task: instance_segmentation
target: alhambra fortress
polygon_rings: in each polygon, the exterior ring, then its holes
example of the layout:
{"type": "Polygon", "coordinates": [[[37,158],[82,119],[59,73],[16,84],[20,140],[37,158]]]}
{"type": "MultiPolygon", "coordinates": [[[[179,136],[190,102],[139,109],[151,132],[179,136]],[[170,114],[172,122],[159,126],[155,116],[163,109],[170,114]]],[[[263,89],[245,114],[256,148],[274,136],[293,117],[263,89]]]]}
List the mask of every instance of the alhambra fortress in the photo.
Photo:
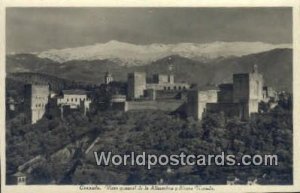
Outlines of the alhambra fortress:
{"type": "MultiPolygon", "coordinates": [[[[259,73],[257,65],[253,65],[252,72],[233,74],[232,83],[225,83],[218,85],[201,87],[193,86],[189,83],[185,82],[176,82],[172,69],[166,74],[154,74],[150,77],[144,72],[133,72],[128,74],[127,85],[127,93],[123,94],[115,93],[111,98],[110,105],[110,109],[123,112],[137,110],[151,109],[182,113],[187,117],[192,117],[197,120],[201,120],[206,113],[210,112],[214,113],[223,112],[226,117],[237,117],[241,120],[246,121],[254,114],[259,112],[259,104],[261,101],[268,102],[272,99],[274,107],[277,100],[277,92],[264,84],[263,74],[259,73]]],[[[25,89],[24,103],[25,111],[30,117],[31,124],[34,124],[43,117],[46,112],[49,105],[55,106],[60,113],[62,118],[67,114],[73,111],[79,111],[86,115],[90,110],[93,103],[87,91],[78,89],[68,90],[61,90],[60,95],[49,88],[49,84],[39,82],[39,84],[34,83],[26,84],[25,89]]],[[[112,73],[106,72],[104,82],[107,86],[114,81],[112,73]]],[[[13,101],[7,101],[10,112],[15,109],[13,101]]]]}

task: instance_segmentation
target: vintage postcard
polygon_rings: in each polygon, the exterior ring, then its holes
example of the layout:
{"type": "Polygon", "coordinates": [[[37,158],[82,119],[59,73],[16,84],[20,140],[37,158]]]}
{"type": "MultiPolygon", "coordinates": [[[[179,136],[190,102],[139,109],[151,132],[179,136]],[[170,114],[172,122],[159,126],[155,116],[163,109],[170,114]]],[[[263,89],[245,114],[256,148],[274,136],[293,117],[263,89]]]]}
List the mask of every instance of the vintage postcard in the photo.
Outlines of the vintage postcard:
{"type": "Polygon", "coordinates": [[[299,49],[300,3],[296,1],[222,1],[217,2],[199,1],[184,1],[179,4],[175,1],[157,2],[114,1],[110,3],[90,1],[84,3],[76,1],[3,1],[1,7],[1,29],[3,33],[1,49],[1,91],[3,127],[1,131],[1,187],[3,192],[122,192],[293,192],[299,191],[299,124],[297,120],[300,108],[297,104],[299,100],[299,49]]]}

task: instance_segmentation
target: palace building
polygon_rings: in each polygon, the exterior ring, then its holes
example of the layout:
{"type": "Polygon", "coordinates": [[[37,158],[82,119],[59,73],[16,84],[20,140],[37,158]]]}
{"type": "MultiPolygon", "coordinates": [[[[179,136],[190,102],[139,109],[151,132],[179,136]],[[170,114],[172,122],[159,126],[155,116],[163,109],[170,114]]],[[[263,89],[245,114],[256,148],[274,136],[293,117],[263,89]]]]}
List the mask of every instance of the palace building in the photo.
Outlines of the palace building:
{"type": "MultiPolygon", "coordinates": [[[[90,109],[91,100],[88,98],[87,93],[86,91],[76,89],[78,90],[63,90],[62,92],[62,96],[58,97],[57,100],[57,104],[61,109],[63,111],[63,109],[67,107],[67,108],[71,110],[78,109],[82,109],[85,116],[90,109]]],[[[63,114],[63,112],[61,113],[63,114]]]]}
{"type": "Polygon", "coordinates": [[[190,90],[188,96],[188,103],[187,114],[199,120],[201,120],[204,113],[207,112],[224,112],[228,116],[237,116],[244,120],[249,120],[251,113],[257,113],[259,109],[259,104],[263,99],[263,87],[264,83],[263,79],[263,75],[259,73],[257,65],[254,65],[252,72],[249,73],[233,74],[233,83],[223,84],[219,85],[219,88],[200,90],[190,90]]]}
{"type": "Polygon", "coordinates": [[[128,88],[127,97],[129,100],[142,99],[146,99],[147,95],[150,95],[150,99],[157,95],[156,94],[157,91],[161,91],[158,93],[166,93],[174,91],[175,93],[178,92],[189,89],[190,85],[187,83],[183,82],[179,83],[174,81],[174,75],[172,74],[155,74],[151,76],[153,77],[148,78],[146,77],[146,73],[142,72],[134,72],[128,74],[128,88]]]}

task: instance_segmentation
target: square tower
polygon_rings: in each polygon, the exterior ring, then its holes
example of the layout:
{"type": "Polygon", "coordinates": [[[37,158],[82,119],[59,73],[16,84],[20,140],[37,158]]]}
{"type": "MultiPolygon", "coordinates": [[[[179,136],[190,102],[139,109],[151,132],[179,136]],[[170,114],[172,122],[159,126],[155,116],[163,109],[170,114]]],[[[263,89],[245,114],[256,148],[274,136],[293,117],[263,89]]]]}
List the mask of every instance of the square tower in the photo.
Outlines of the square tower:
{"type": "Polygon", "coordinates": [[[213,89],[201,90],[195,89],[197,90],[192,90],[188,91],[187,102],[187,116],[192,117],[193,117],[197,120],[201,120],[206,110],[207,104],[208,103],[217,103],[218,99],[218,91],[217,89],[213,89]]]}
{"type": "Polygon", "coordinates": [[[144,91],[146,88],[146,74],[142,72],[134,72],[128,74],[128,89],[127,91],[128,99],[132,100],[134,99],[138,99],[144,96],[144,91]]]}
{"type": "Polygon", "coordinates": [[[46,111],[46,105],[48,104],[49,90],[49,86],[47,85],[39,85],[27,84],[29,85],[25,85],[25,92],[24,103],[26,111],[30,117],[31,123],[33,124],[35,123],[43,117],[46,111]]]}
{"type": "Polygon", "coordinates": [[[253,70],[251,73],[238,74],[234,74],[233,77],[233,102],[236,103],[241,103],[243,107],[242,114],[243,112],[243,119],[249,119],[251,113],[257,113],[258,111],[258,106],[259,102],[263,100],[263,78],[262,74],[258,73],[257,65],[254,65],[253,70]]]}

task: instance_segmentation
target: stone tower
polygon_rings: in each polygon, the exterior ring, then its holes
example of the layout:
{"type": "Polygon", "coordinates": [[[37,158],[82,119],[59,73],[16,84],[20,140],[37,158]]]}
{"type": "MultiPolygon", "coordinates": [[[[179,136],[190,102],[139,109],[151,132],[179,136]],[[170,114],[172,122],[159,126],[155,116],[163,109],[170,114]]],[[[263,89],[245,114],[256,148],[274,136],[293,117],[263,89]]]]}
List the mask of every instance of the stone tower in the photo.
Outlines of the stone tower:
{"type": "Polygon", "coordinates": [[[113,81],[113,79],[112,74],[107,71],[105,74],[105,81],[104,79],[105,84],[108,84],[113,81]]]}
{"type": "Polygon", "coordinates": [[[28,114],[30,118],[31,123],[33,124],[35,123],[43,117],[46,111],[46,107],[48,103],[49,91],[49,85],[39,85],[27,84],[29,85],[25,85],[25,92],[24,103],[25,109],[28,114]]]}
{"type": "Polygon", "coordinates": [[[144,96],[144,91],[146,88],[146,74],[142,72],[134,72],[128,74],[128,89],[127,91],[128,99],[132,100],[142,98],[140,97],[144,96]]]}
{"type": "Polygon", "coordinates": [[[251,73],[239,74],[234,74],[233,77],[233,102],[236,103],[241,103],[242,108],[241,110],[242,118],[246,120],[249,119],[251,113],[255,113],[258,112],[258,106],[259,102],[263,100],[263,75],[258,72],[258,66],[254,65],[251,73]]]}
{"type": "Polygon", "coordinates": [[[169,58],[169,62],[168,71],[169,71],[168,76],[168,83],[173,84],[174,84],[174,73],[173,75],[174,65],[172,64],[172,60],[173,59],[169,58]]]}
{"type": "Polygon", "coordinates": [[[206,110],[207,104],[208,103],[217,103],[218,97],[218,89],[214,88],[209,88],[201,90],[200,90],[196,88],[188,91],[187,102],[187,116],[189,117],[193,117],[197,120],[201,120],[206,110]]]}
{"type": "Polygon", "coordinates": [[[174,75],[172,74],[168,74],[168,83],[170,84],[174,84],[174,75]]]}

